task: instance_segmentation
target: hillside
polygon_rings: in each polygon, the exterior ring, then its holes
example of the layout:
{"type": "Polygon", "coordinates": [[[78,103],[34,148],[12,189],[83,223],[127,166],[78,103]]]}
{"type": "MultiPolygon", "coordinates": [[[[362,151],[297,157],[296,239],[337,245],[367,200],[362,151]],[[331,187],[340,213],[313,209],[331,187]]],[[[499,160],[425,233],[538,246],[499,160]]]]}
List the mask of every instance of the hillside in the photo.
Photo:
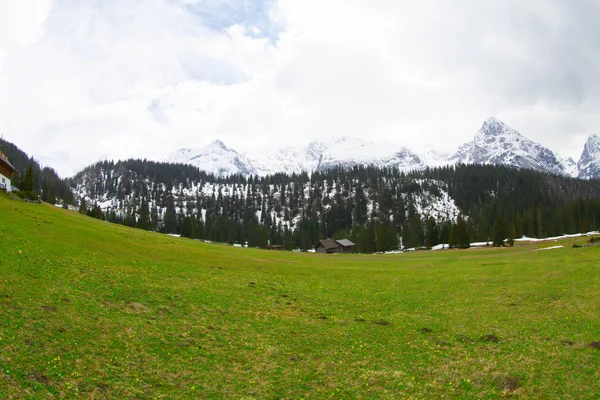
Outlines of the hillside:
{"type": "Polygon", "coordinates": [[[187,165],[160,163],[138,160],[119,162],[101,162],[89,167],[71,179],[73,191],[89,215],[135,227],[220,242],[241,243],[262,247],[268,243],[285,245],[289,249],[307,250],[319,240],[328,237],[346,237],[357,243],[356,252],[398,250],[400,236],[405,247],[435,246],[440,243],[452,243],[460,236],[466,236],[463,242],[484,241],[492,236],[496,217],[500,217],[504,227],[502,235],[544,237],[597,230],[600,219],[600,180],[582,180],[532,171],[492,165],[463,165],[418,171],[406,175],[394,168],[354,167],[350,169],[332,168],[324,172],[246,178],[240,175],[217,177],[187,165]],[[462,235],[455,232],[460,218],[468,231],[462,235]]]}
{"type": "Polygon", "coordinates": [[[600,276],[595,271],[600,248],[564,249],[533,253],[531,246],[499,250],[469,250],[390,256],[329,256],[301,253],[274,252],[212,245],[110,224],[51,206],[10,201],[0,194],[0,255],[0,398],[301,398],[343,397],[348,398],[496,398],[506,394],[526,398],[599,398],[599,351],[589,345],[598,341],[600,276]]]}
{"type": "Polygon", "coordinates": [[[34,191],[44,198],[44,200],[51,202],[62,201],[67,204],[73,204],[74,201],[72,193],[68,185],[64,179],[60,178],[55,170],[48,166],[42,167],[34,157],[29,155],[14,144],[0,138],[0,147],[7,155],[10,161],[18,171],[14,184],[17,185],[24,178],[27,169],[31,166],[34,179],[34,191]]]}

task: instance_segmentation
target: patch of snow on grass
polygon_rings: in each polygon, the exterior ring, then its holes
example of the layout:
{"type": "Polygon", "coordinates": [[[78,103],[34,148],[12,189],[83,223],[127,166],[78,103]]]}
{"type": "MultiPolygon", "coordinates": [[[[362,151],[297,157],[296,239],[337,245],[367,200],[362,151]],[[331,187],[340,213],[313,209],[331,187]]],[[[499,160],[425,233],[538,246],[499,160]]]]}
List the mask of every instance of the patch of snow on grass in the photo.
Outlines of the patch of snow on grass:
{"type": "Polygon", "coordinates": [[[558,246],[554,246],[545,248],[536,249],[532,251],[541,251],[557,249],[564,248],[563,244],[558,246]]]}

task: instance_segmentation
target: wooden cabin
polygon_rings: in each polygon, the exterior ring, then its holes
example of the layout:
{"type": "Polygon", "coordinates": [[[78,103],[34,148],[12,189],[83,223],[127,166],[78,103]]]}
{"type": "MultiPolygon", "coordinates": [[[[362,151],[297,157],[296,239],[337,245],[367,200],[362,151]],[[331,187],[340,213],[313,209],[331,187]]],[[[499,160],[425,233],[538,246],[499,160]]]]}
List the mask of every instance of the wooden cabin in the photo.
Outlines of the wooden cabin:
{"type": "Polygon", "coordinates": [[[13,179],[14,175],[17,171],[15,167],[9,162],[8,158],[4,152],[0,150],[0,189],[3,189],[9,192],[12,191],[11,183],[13,179]]]}
{"type": "Polygon", "coordinates": [[[332,254],[337,253],[352,253],[353,246],[356,244],[348,240],[344,239],[339,240],[329,239],[325,239],[320,241],[314,246],[315,252],[320,253],[332,254]]]}
{"type": "Polygon", "coordinates": [[[283,245],[268,245],[264,247],[266,248],[264,249],[269,250],[274,250],[281,251],[285,250],[285,246],[283,245]]]}

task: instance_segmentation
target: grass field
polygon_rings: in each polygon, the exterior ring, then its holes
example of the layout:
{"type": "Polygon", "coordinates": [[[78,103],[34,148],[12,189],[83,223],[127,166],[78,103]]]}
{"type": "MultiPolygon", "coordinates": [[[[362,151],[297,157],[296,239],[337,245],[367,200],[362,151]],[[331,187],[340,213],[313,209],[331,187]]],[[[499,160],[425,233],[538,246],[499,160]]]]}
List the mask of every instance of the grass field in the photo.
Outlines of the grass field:
{"type": "Polygon", "coordinates": [[[202,243],[113,225],[54,207],[16,202],[0,194],[0,398],[184,399],[207,398],[257,399],[352,398],[362,399],[437,398],[493,399],[503,397],[557,399],[600,399],[600,350],[590,345],[600,341],[600,248],[562,249],[534,252],[533,248],[553,245],[544,243],[513,248],[363,256],[331,256],[246,249],[202,243]]]}

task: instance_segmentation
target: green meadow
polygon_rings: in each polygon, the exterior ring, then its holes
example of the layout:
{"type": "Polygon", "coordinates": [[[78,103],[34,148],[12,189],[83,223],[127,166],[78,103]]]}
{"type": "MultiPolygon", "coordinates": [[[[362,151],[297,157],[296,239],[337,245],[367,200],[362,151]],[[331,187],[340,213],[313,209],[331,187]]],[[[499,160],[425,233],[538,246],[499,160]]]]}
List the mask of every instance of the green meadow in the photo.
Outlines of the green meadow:
{"type": "Polygon", "coordinates": [[[0,399],[49,399],[72,398],[99,399],[311,399],[334,398],[363,399],[492,399],[505,397],[552,399],[600,399],[600,283],[600,247],[572,248],[573,243],[585,243],[587,238],[566,240],[562,249],[534,251],[557,243],[539,243],[503,249],[478,249],[384,255],[325,255],[257,250],[198,242],[114,225],[47,205],[37,205],[11,200],[0,196],[0,399]]]}

